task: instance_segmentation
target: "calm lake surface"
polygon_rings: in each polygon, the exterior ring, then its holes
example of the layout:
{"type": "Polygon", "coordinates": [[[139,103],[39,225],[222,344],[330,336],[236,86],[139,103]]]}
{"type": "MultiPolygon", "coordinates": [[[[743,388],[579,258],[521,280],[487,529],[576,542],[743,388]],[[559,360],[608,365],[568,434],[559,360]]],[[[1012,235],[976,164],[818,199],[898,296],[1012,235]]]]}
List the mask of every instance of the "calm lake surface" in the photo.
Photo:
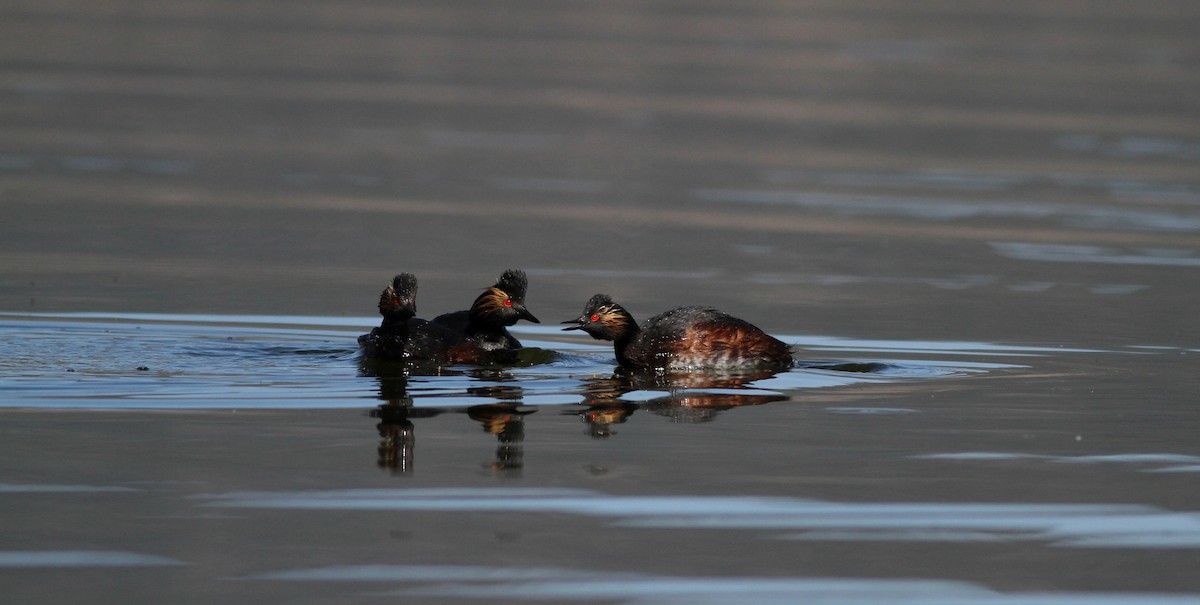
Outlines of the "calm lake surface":
{"type": "Polygon", "coordinates": [[[18,3],[0,8],[0,541],[0,590],[6,603],[254,602],[627,603],[1200,604],[1200,43],[1200,7],[1171,2],[965,4],[841,2],[719,4],[533,2],[503,7],[484,3],[165,2],[141,7],[119,3],[18,3]],[[752,322],[794,346],[798,366],[789,372],[739,375],[630,375],[618,372],[609,344],[557,330],[597,291],[612,295],[640,321],[678,304],[710,304],[752,322]],[[508,266],[530,274],[529,309],[544,322],[512,329],[527,347],[513,367],[367,363],[354,339],[378,323],[374,301],[396,272],[418,275],[420,317],[464,308],[508,266]]]}

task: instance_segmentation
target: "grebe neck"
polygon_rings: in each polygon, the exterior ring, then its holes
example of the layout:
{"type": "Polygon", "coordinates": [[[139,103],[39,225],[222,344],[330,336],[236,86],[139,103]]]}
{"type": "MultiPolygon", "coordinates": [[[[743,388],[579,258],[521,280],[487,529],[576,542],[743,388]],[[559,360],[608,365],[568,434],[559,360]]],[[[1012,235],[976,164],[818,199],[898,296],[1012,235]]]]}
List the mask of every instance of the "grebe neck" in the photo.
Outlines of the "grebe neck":
{"type": "Polygon", "coordinates": [[[616,327],[614,337],[614,350],[619,364],[623,367],[627,367],[631,368],[642,367],[642,365],[625,355],[630,344],[637,339],[641,331],[636,321],[626,312],[624,312],[623,322],[617,323],[613,322],[616,327]]]}
{"type": "Polygon", "coordinates": [[[381,323],[381,329],[390,332],[407,332],[408,322],[409,316],[385,315],[381,323]]]}

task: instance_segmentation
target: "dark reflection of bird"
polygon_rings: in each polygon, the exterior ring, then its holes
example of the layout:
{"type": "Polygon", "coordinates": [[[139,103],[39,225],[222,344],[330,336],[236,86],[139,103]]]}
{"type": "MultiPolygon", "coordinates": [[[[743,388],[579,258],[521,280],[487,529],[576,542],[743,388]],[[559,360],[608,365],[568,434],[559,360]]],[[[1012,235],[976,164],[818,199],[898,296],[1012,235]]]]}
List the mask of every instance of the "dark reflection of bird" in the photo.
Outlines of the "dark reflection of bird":
{"type": "Polygon", "coordinates": [[[617,400],[604,401],[606,402],[593,404],[577,413],[587,426],[587,435],[599,439],[610,437],[617,433],[612,429],[612,425],[624,423],[639,407],[634,404],[617,400]]]}
{"type": "Polygon", "coordinates": [[[494,285],[488,288],[476,298],[470,309],[439,315],[432,322],[464,337],[486,351],[511,350],[520,348],[522,344],[505,329],[523,319],[536,323],[541,323],[526,307],[525,300],[528,282],[525,273],[520,270],[509,269],[505,271],[494,285]]]}
{"type": "Polygon", "coordinates": [[[378,398],[381,402],[369,415],[378,420],[377,428],[380,438],[377,450],[379,466],[396,474],[412,473],[414,467],[415,429],[412,419],[433,417],[444,412],[436,408],[416,408],[407,391],[409,377],[413,375],[445,375],[453,372],[428,362],[424,363],[407,360],[382,359],[363,356],[359,360],[359,375],[365,377],[374,378],[378,383],[378,398]]]}
{"type": "Polygon", "coordinates": [[[401,399],[393,399],[372,410],[370,415],[379,421],[376,426],[380,439],[377,449],[379,467],[389,470],[394,474],[408,474],[414,470],[415,430],[413,419],[429,418],[441,414],[443,410],[413,407],[411,398],[406,397],[401,399]]]}
{"type": "Polygon", "coordinates": [[[383,318],[380,326],[357,338],[365,358],[382,359],[427,360],[445,363],[477,363],[483,358],[484,350],[479,344],[445,326],[415,317],[416,309],[417,279],[412,274],[402,273],[394,277],[392,283],[380,295],[378,309],[383,318]]]}
{"type": "Polygon", "coordinates": [[[692,306],[678,307],[651,318],[640,327],[627,310],[602,293],[591,297],[579,318],[562,323],[575,324],[563,330],[583,330],[596,339],[613,341],[617,360],[622,367],[635,369],[704,370],[724,370],[750,368],[788,369],[794,364],[789,345],[770,336],[752,324],[712,308],[692,306]]]}
{"type": "Polygon", "coordinates": [[[414,465],[415,433],[413,423],[406,419],[398,420],[393,417],[390,421],[381,420],[376,426],[381,440],[377,449],[378,457],[377,464],[382,468],[387,469],[395,474],[406,474],[412,472],[414,465]]]}
{"type": "Polygon", "coordinates": [[[781,394],[740,394],[693,392],[684,392],[653,399],[642,402],[641,407],[648,412],[669,418],[672,422],[691,423],[707,422],[714,419],[718,413],[736,407],[760,405],[787,400],[788,396],[781,394]]]}
{"type": "Polygon", "coordinates": [[[521,409],[514,402],[473,406],[467,409],[468,417],[480,423],[484,431],[497,437],[498,444],[494,460],[486,465],[490,469],[511,474],[523,467],[524,416],[535,412],[536,410],[521,409]]]}
{"type": "Polygon", "coordinates": [[[705,422],[713,419],[719,412],[737,407],[756,405],[788,400],[788,395],[743,388],[751,382],[772,377],[781,370],[759,369],[749,371],[704,373],[686,372],[664,372],[620,369],[610,377],[590,379],[586,381],[582,392],[586,409],[578,413],[587,424],[592,437],[607,437],[613,434],[611,425],[623,422],[638,408],[654,414],[668,417],[677,422],[705,422]],[[647,390],[666,390],[669,394],[635,403],[622,398],[627,393],[647,390]]]}

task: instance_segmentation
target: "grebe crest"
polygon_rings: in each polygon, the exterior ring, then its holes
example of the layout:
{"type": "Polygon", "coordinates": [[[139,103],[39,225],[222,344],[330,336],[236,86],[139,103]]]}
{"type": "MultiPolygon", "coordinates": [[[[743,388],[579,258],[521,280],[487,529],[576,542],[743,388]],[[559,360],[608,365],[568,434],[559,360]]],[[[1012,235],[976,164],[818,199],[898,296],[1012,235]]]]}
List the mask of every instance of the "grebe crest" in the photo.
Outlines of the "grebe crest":
{"type": "Polygon", "coordinates": [[[382,291],[379,300],[378,307],[380,314],[389,319],[407,319],[416,316],[416,305],[417,281],[414,275],[407,273],[402,273],[394,277],[392,283],[382,291]]]}
{"type": "Polygon", "coordinates": [[[528,283],[526,274],[520,270],[509,269],[505,271],[494,285],[488,288],[476,298],[470,310],[470,317],[473,323],[504,326],[514,325],[518,320],[523,319],[536,323],[541,323],[525,306],[525,299],[528,283]]]}

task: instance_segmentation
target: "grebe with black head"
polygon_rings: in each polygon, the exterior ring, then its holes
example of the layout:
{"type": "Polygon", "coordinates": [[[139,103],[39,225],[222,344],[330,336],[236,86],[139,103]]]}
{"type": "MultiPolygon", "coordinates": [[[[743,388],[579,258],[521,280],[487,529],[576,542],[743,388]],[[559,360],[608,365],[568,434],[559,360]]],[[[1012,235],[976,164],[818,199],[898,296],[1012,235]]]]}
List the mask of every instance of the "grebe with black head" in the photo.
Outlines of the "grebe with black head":
{"type": "Polygon", "coordinates": [[[484,353],[480,347],[465,337],[443,326],[416,317],[417,278],[412,274],[402,273],[394,277],[392,282],[380,295],[378,309],[383,318],[380,326],[359,337],[358,341],[365,357],[380,359],[399,359],[428,360],[452,363],[469,363],[478,362],[484,353]]]}
{"type": "Polygon", "coordinates": [[[640,327],[628,311],[607,295],[597,294],[591,298],[579,318],[562,323],[573,324],[563,330],[583,330],[596,339],[613,341],[617,360],[622,367],[635,369],[686,370],[742,370],[755,368],[786,369],[794,365],[790,348],[787,344],[767,334],[752,324],[711,307],[685,306],[675,308],[653,317],[640,327]]]}
{"type": "Polygon", "coordinates": [[[519,270],[510,269],[505,271],[494,285],[488,288],[476,298],[469,310],[459,311],[438,316],[432,322],[466,338],[486,351],[506,351],[521,348],[522,344],[505,329],[522,319],[537,323],[541,322],[526,308],[525,299],[528,282],[525,272],[519,270]]]}

